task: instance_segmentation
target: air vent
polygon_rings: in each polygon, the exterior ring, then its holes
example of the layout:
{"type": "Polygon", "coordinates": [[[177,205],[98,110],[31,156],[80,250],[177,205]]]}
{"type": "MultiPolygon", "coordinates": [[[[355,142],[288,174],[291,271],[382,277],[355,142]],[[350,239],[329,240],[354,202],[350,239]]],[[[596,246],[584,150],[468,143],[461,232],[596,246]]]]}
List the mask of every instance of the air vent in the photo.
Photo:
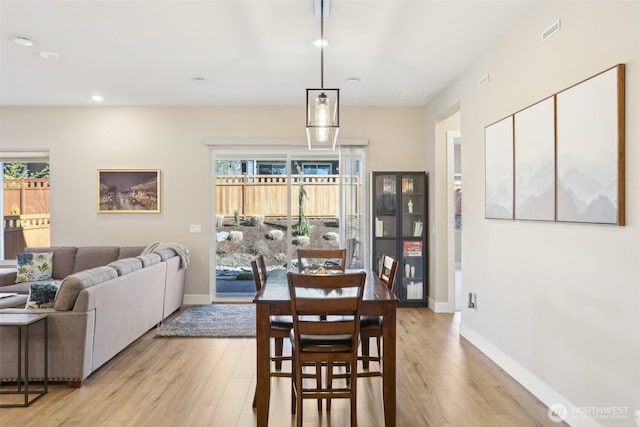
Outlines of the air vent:
{"type": "Polygon", "coordinates": [[[482,86],[488,83],[489,81],[489,74],[484,74],[479,80],[479,86],[482,86]]]}
{"type": "Polygon", "coordinates": [[[556,33],[561,30],[560,20],[558,20],[552,24],[549,28],[542,33],[542,41],[544,41],[556,33]]]}

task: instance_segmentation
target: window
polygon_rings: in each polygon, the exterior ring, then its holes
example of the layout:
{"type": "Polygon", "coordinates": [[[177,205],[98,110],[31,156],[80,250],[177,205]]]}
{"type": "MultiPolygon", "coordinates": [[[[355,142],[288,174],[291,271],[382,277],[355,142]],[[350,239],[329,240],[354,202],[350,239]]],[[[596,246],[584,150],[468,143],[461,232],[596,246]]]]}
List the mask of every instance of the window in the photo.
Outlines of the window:
{"type": "Polygon", "coordinates": [[[0,260],[12,260],[16,258],[16,254],[24,251],[25,247],[50,246],[50,187],[48,153],[26,153],[0,152],[0,163],[3,173],[0,177],[1,188],[0,201],[3,229],[3,237],[0,241],[0,260]]]}

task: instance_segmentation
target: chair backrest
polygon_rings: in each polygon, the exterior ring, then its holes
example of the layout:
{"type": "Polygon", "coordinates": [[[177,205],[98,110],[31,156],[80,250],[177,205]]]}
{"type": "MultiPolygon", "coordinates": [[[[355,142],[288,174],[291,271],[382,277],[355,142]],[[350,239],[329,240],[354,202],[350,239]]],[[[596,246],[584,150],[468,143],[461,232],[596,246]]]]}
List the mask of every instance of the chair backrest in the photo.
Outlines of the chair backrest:
{"type": "Polygon", "coordinates": [[[356,352],[358,347],[358,338],[361,306],[366,278],[366,272],[339,274],[309,274],[289,272],[288,279],[295,338],[296,348],[300,349],[300,335],[328,335],[335,336],[340,335],[343,340],[350,341],[356,352]]]}
{"type": "Polygon", "coordinates": [[[382,256],[382,261],[381,266],[379,272],[379,276],[382,281],[386,283],[389,289],[392,290],[393,288],[394,280],[396,275],[396,271],[398,266],[398,261],[391,257],[386,254],[382,256]]]}
{"type": "Polygon", "coordinates": [[[302,272],[308,269],[312,269],[315,270],[321,267],[326,270],[335,270],[344,271],[346,266],[346,249],[298,249],[297,253],[298,257],[298,271],[302,272]]]}
{"type": "Polygon", "coordinates": [[[359,264],[359,256],[357,252],[358,241],[354,238],[349,238],[346,242],[346,269],[352,268],[356,268],[360,267],[359,264]]]}
{"type": "Polygon", "coordinates": [[[258,257],[251,262],[253,277],[256,287],[256,291],[259,291],[266,281],[267,277],[267,273],[265,260],[263,255],[259,255],[258,257]]]}

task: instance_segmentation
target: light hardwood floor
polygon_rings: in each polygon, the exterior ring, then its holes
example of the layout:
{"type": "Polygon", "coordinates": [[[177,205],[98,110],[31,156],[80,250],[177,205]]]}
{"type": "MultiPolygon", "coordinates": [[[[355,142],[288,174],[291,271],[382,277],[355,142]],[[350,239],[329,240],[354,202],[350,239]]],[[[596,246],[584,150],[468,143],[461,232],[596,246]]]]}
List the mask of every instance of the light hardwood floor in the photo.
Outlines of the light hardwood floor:
{"type": "MultiPolygon", "coordinates": [[[[153,329],[88,378],[80,389],[70,389],[65,384],[53,383],[48,394],[28,408],[0,409],[0,427],[52,426],[255,426],[255,413],[251,406],[254,392],[256,347],[254,339],[156,338],[153,329]]],[[[548,418],[546,407],[471,344],[459,337],[457,317],[447,314],[435,314],[427,309],[403,308],[398,310],[397,347],[397,425],[406,427],[423,426],[506,426],[559,426],[548,418]]],[[[375,427],[383,424],[380,378],[361,378],[358,383],[358,422],[361,427],[375,427]]],[[[287,378],[273,378],[270,410],[270,427],[295,426],[295,418],[290,413],[290,384],[287,378]]],[[[330,413],[317,411],[314,401],[305,402],[305,426],[337,427],[349,425],[348,401],[335,400],[330,413]]]]}

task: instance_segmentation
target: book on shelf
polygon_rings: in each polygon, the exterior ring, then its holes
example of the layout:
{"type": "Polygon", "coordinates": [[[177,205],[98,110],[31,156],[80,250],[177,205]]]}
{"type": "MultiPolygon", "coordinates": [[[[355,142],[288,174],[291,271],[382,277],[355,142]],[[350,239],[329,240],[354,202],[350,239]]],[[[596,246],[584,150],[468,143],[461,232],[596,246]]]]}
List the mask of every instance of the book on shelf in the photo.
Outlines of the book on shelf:
{"type": "Polygon", "coordinates": [[[422,282],[416,282],[410,281],[407,285],[407,292],[406,299],[422,299],[423,297],[423,286],[422,282]]]}
{"type": "Polygon", "coordinates": [[[383,177],[382,189],[384,194],[391,194],[396,192],[396,190],[395,177],[383,177]]]}
{"type": "Polygon", "coordinates": [[[382,220],[377,217],[375,219],[375,236],[378,237],[383,237],[384,235],[384,224],[383,220],[382,220]]]}
{"type": "Polygon", "coordinates": [[[413,182],[413,178],[402,178],[402,193],[413,193],[414,187],[413,182]]]}
{"type": "Polygon", "coordinates": [[[422,241],[403,241],[403,257],[413,257],[422,256],[422,241]]]}
{"type": "Polygon", "coordinates": [[[418,237],[422,236],[423,226],[423,222],[421,221],[414,221],[413,226],[413,235],[414,237],[418,237]]]}

